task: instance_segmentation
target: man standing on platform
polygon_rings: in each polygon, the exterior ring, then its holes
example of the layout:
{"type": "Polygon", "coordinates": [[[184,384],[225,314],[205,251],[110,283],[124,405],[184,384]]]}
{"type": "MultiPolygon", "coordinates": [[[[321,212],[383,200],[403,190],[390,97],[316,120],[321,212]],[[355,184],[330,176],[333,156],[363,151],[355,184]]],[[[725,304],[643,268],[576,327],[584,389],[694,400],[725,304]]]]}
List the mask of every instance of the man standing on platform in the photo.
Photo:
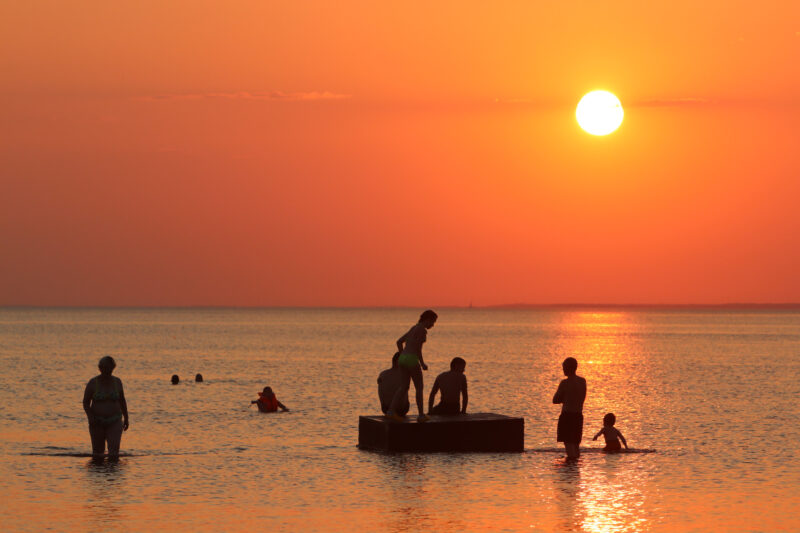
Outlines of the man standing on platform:
{"type": "Polygon", "coordinates": [[[574,357],[567,357],[562,364],[563,372],[566,378],[561,381],[553,398],[553,404],[562,404],[562,409],[557,428],[557,441],[564,443],[566,453],[568,458],[573,459],[578,458],[580,454],[579,447],[582,437],[583,416],[582,411],[587,389],[586,380],[576,374],[578,363],[574,357]]]}

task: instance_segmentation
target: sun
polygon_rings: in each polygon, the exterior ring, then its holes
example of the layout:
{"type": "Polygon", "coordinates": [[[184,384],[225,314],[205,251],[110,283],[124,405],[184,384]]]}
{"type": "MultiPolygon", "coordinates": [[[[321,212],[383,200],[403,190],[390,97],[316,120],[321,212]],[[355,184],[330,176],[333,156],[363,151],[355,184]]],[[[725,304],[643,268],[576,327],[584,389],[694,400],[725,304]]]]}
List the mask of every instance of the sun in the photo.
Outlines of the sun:
{"type": "Polygon", "coordinates": [[[623,122],[624,112],[620,100],[612,93],[602,90],[595,90],[584,95],[578,104],[576,110],[576,119],[582,129],[593,135],[600,136],[607,135],[615,131],[623,122]]]}

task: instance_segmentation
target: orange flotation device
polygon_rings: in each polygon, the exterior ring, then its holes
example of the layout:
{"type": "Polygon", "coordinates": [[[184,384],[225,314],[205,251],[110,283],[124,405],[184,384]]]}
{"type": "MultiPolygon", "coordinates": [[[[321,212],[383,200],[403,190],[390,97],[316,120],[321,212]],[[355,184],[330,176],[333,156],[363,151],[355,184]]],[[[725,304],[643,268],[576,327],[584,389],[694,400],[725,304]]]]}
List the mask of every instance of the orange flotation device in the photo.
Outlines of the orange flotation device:
{"type": "Polygon", "coordinates": [[[276,396],[274,393],[270,396],[265,395],[263,392],[259,392],[259,398],[257,401],[257,406],[261,412],[274,412],[278,410],[278,401],[276,396]]]}

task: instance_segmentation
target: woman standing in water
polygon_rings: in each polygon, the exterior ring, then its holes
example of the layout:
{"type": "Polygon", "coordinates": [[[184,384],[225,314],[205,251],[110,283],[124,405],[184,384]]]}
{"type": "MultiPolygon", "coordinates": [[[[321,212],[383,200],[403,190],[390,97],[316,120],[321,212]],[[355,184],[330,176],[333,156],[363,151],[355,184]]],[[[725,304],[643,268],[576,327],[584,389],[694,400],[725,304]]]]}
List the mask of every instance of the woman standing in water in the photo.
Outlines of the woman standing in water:
{"type": "Polygon", "coordinates": [[[430,418],[424,414],[423,405],[423,379],[422,370],[427,370],[427,366],[424,362],[422,355],[422,345],[427,339],[427,330],[433,327],[438,316],[433,310],[426,310],[421,315],[417,324],[397,341],[397,348],[400,353],[398,364],[401,371],[401,385],[396,392],[390,408],[386,415],[398,421],[404,421],[403,417],[397,414],[397,410],[403,402],[403,398],[407,399],[410,381],[414,382],[416,397],[416,401],[419,413],[418,422],[425,422],[430,418]]]}
{"type": "Polygon", "coordinates": [[[128,411],[121,380],[111,375],[116,365],[113,358],[105,355],[98,363],[100,374],[88,381],[83,398],[83,406],[88,418],[92,449],[92,454],[95,459],[103,457],[107,442],[109,458],[118,458],[122,432],[128,429],[129,425],[128,411]]]}

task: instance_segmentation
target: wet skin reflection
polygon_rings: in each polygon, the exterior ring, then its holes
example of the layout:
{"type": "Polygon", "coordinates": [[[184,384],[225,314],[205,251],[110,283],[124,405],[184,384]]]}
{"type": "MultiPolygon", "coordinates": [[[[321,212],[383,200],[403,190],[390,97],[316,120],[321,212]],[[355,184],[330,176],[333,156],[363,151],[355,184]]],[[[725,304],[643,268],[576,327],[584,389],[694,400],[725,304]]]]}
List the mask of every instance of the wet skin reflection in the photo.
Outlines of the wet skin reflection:
{"type": "Polygon", "coordinates": [[[127,507],[123,504],[129,503],[125,497],[124,482],[127,459],[123,458],[112,459],[92,458],[85,465],[86,474],[87,496],[83,509],[88,531],[98,531],[107,530],[110,526],[115,530],[114,523],[118,526],[120,522],[125,520],[127,507]]]}
{"type": "Polygon", "coordinates": [[[579,497],[581,489],[581,458],[575,459],[560,458],[554,461],[552,470],[553,480],[554,499],[558,508],[558,525],[561,530],[574,530],[583,520],[583,511],[579,503],[579,497]]]}

